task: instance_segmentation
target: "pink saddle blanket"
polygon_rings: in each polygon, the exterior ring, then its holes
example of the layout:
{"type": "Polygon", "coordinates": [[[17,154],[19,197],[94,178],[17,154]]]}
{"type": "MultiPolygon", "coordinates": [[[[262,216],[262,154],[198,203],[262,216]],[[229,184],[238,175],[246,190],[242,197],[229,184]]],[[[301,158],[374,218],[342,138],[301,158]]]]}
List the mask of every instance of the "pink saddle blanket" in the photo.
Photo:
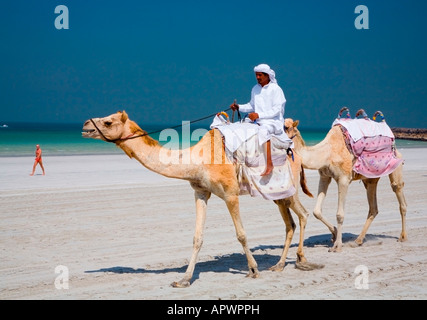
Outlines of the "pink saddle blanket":
{"type": "Polygon", "coordinates": [[[386,136],[363,137],[356,141],[350,138],[348,131],[344,129],[344,133],[354,155],[357,158],[353,166],[353,170],[357,173],[369,178],[377,178],[388,175],[394,171],[404,160],[396,157],[394,145],[394,138],[386,136]]]}
{"type": "Polygon", "coordinates": [[[377,178],[388,175],[394,171],[402,162],[403,160],[396,157],[393,145],[394,145],[393,139],[389,137],[379,136],[377,137],[365,137],[356,142],[351,143],[353,152],[357,159],[353,167],[354,171],[368,178],[377,178]]]}

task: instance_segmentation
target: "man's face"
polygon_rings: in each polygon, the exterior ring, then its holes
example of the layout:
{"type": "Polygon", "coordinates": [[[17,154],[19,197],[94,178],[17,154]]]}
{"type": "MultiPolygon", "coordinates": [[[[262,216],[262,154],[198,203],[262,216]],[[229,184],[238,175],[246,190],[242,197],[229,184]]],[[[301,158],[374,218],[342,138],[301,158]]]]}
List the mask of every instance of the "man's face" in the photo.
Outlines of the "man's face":
{"type": "Polygon", "coordinates": [[[260,72],[256,72],[256,78],[258,83],[262,86],[264,86],[270,82],[269,75],[265,73],[260,72]]]}

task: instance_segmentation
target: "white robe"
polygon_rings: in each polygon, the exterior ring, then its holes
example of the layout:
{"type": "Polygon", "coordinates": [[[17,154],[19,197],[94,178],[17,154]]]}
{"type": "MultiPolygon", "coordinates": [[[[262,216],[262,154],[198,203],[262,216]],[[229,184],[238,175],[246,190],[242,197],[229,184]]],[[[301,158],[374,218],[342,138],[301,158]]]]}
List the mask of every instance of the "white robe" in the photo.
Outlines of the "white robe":
{"type": "Polygon", "coordinates": [[[256,121],[260,126],[259,137],[259,143],[262,144],[269,140],[273,135],[282,140],[287,140],[289,139],[284,131],[284,116],[286,99],[282,89],[275,83],[271,82],[263,87],[259,83],[252,88],[251,95],[251,99],[249,103],[239,105],[239,110],[245,113],[249,113],[253,112],[258,113],[259,117],[256,121]]]}

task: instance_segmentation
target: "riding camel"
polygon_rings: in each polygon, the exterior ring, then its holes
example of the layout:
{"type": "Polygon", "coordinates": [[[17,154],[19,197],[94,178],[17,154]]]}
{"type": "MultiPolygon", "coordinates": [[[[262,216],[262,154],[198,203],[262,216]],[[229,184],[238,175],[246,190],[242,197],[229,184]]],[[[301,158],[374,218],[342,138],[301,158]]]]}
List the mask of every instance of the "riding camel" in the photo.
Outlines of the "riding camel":
{"type": "MultiPolygon", "coordinates": [[[[318,188],[318,193],[314,210],[313,215],[325,224],[332,234],[333,247],[328,250],[331,252],[338,252],[342,251],[342,229],[344,218],[344,212],[345,202],[349,185],[353,181],[358,180],[362,181],[366,189],[369,206],[368,216],[361,232],[355,241],[358,246],[362,245],[368,229],[378,213],[377,196],[377,186],[380,178],[369,178],[357,173],[353,169],[353,164],[356,158],[347,148],[343,133],[340,126],[333,126],[324,139],[324,140],[314,146],[306,146],[298,128],[299,122],[289,118],[285,120],[285,130],[288,135],[294,142],[294,149],[295,153],[301,156],[303,167],[309,169],[318,170],[320,177],[318,188]],[[338,206],[336,214],[337,224],[337,228],[328,222],[322,214],[322,205],[332,178],[336,181],[338,188],[338,206]]],[[[406,216],[407,206],[403,190],[404,185],[402,169],[402,162],[389,176],[392,190],[395,192],[399,204],[402,226],[399,242],[407,241],[406,222],[406,216]]],[[[401,158],[403,157],[396,149],[396,157],[401,158]]]]}
{"type": "MultiPolygon", "coordinates": [[[[134,158],[150,170],[167,177],[172,178],[187,180],[194,190],[196,210],[196,224],[193,242],[193,249],[191,258],[184,276],[181,280],[170,284],[174,287],[186,287],[190,286],[197,258],[203,242],[203,233],[206,217],[207,204],[212,193],[224,200],[228,209],[234,224],[238,241],[240,242],[246,255],[249,269],[248,277],[257,278],[259,273],[257,264],[248,246],[246,234],[242,224],[239,208],[239,195],[240,189],[236,173],[236,167],[225,155],[224,145],[220,132],[215,129],[207,132],[197,144],[189,148],[181,150],[168,149],[162,146],[130,119],[125,111],[120,111],[107,117],[89,119],[84,123],[82,137],[98,139],[114,143],[126,153],[130,158],[134,158]],[[175,151],[178,152],[179,163],[163,161],[175,151]],[[194,159],[190,161],[183,161],[186,159],[194,159]]],[[[284,269],[287,255],[296,227],[289,209],[293,210],[299,218],[300,232],[299,243],[297,251],[296,267],[306,270],[312,270],[322,266],[308,263],[303,251],[304,232],[307,221],[308,213],[299,200],[296,186],[300,184],[304,192],[312,197],[305,184],[305,177],[300,158],[296,156],[295,161],[290,160],[296,193],[291,197],[275,201],[286,226],[286,236],[283,250],[280,259],[276,265],[269,269],[273,271],[280,271],[284,269]]]]}

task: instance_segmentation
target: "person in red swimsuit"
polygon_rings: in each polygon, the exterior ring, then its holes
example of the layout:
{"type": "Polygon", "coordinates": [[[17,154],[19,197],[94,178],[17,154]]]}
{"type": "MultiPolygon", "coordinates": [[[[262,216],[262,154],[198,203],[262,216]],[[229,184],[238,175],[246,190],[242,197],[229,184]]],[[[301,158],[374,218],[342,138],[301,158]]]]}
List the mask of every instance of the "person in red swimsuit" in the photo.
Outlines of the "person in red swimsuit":
{"type": "Polygon", "coordinates": [[[29,175],[33,176],[35,172],[37,164],[39,164],[43,172],[43,175],[45,175],[45,170],[43,165],[42,156],[42,151],[39,145],[37,143],[35,153],[36,157],[34,163],[32,173],[29,175]]]}

